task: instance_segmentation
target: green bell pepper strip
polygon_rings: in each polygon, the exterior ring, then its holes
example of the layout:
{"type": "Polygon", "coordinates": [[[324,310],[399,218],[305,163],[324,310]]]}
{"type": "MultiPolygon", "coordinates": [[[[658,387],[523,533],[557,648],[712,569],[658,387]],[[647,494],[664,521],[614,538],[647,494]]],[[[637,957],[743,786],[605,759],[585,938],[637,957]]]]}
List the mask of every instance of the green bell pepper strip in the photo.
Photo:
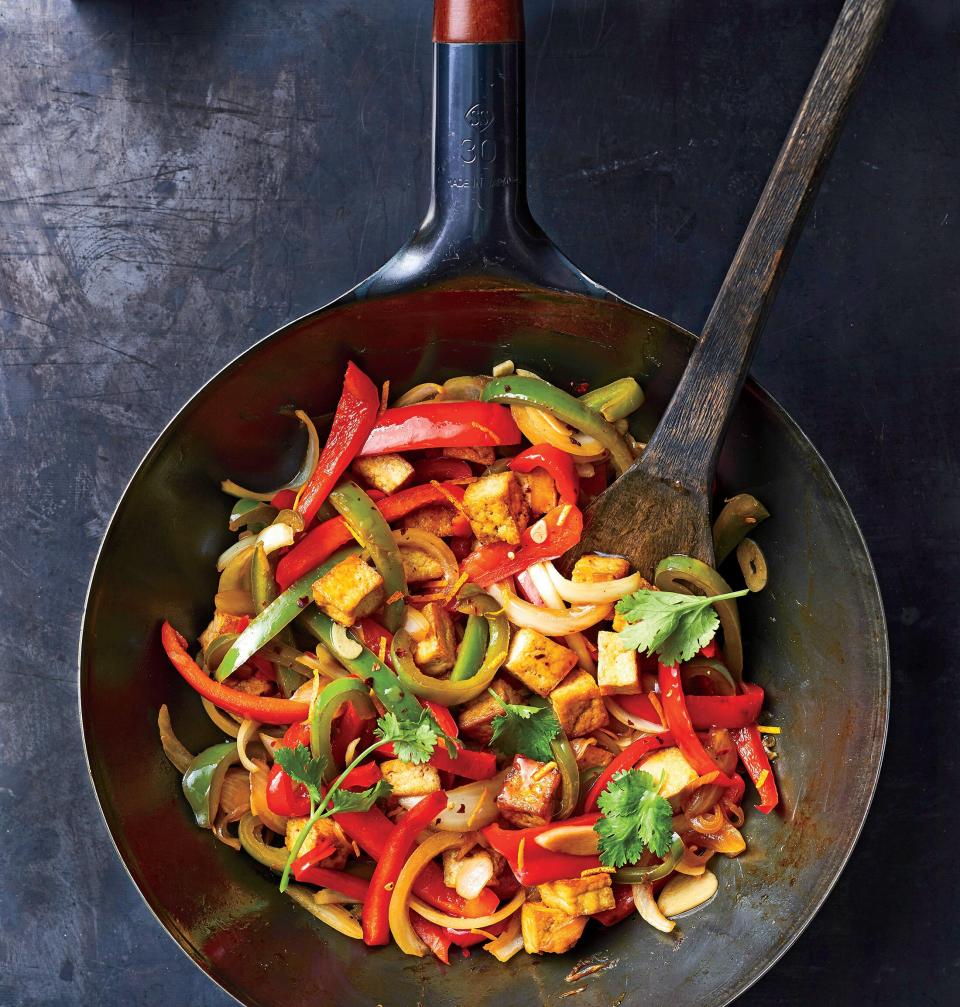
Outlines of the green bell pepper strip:
{"type": "Polygon", "coordinates": [[[345,678],[332,682],[324,687],[311,707],[309,722],[311,755],[315,758],[322,758],[324,762],[324,780],[328,785],[336,778],[338,771],[336,767],[331,744],[331,732],[334,719],[345,704],[352,703],[358,711],[370,716],[374,715],[374,708],[368,694],[368,688],[356,678],[345,678]]]}
{"type": "Polygon", "coordinates": [[[379,700],[402,720],[418,720],[423,710],[413,694],[404,691],[396,675],[371,651],[364,646],[357,658],[346,658],[337,653],[332,640],[334,624],[332,619],[321,611],[312,610],[303,614],[298,623],[313,636],[350,672],[362,681],[370,683],[379,700]]]}
{"type": "Polygon", "coordinates": [[[642,406],[645,399],[644,392],[633,377],[624,377],[604,386],[589,391],[579,397],[580,401],[589,408],[599,413],[610,422],[625,418],[642,406]]]}
{"type": "Polygon", "coordinates": [[[329,495],[329,501],[342,517],[354,538],[362,545],[382,577],[387,599],[399,595],[394,601],[388,601],[384,610],[383,625],[393,633],[404,623],[405,600],[408,590],[399,549],[388,524],[372,499],[353,482],[348,481],[338,485],[329,495]]]}
{"type": "Polygon", "coordinates": [[[213,745],[197,755],[184,772],[182,783],[182,789],[194,813],[197,825],[203,828],[212,828],[224,776],[228,768],[239,760],[236,741],[213,745]]]}
{"type": "Polygon", "coordinates": [[[488,622],[482,615],[469,615],[455,663],[450,676],[450,680],[456,682],[470,679],[477,673],[483,661],[489,638],[488,622]]]}
{"type": "Polygon", "coordinates": [[[672,844],[661,862],[649,867],[641,867],[637,865],[630,865],[619,868],[613,876],[613,882],[617,884],[640,884],[649,883],[660,880],[672,873],[684,852],[684,843],[678,835],[674,832],[672,844]]]}
{"type": "Polygon", "coordinates": [[[716,566],[718,566],[734,551],[740,542],[756,528],[758,524],[767,519],[770,515],[762,503],[750,494],[737,494],[727,501],[714,522],[712,531],[716,566]]]}
{"type": "MultiPolygon", "coordinates": [[[[655,585],[659,590],[684,594],[700,593],[709,597],[734,594],[731,587],[716,570],[699,560],[683,555],[665,557],[656,567],[654,578],[655,585]]],[[[742,675],[744,664],[743,644],[736,600],[732,597],[714,603],[723,634],[724,662],[740,690],[742,686],[742,675]]]]}
{"type": "Polygon", "coordinates": [[[240,636],[236,633],[229,633],[218,636],[207,645],[203,652],[203,665],[211,671],[215,670],[222,661],[224,657],[240,636]]]}
{"type": "Polygon", "coordinates": [[[559,734],[550,742],[551,750],[561,776],[561,787],[560,804],[556,817],[561,820],[569,818],[574,812],[579,802],[580,792],[580,780],[579,769],[576,758],[569,740],[562,729],[559,734]]]}
{"type": "Polygon", "coordinates": [[[277,515],[277,509],[263,502],[247,499],[240,499],[234,506],[230,516],[228,526],[230,531],[239,531],[242,527],[247,526],[252,530],[258,531],[273,521],[277,515]]]}
{"type": "Polygon", "coordinates": [[[594,437],[610,454],[611,460],[619,476],[633,464],[634,456],[626,441],[612,425],[597,412],[573,396],[538,378],[514,375],[492,379],[484,389],[481,397],[482,401],[528,406],[545,410],[564,422],[585,434],[594,437]]]}
{"type": "MultiPolygon", "coordinates": [[[[259,615],[278,595],[275,580],[265,548],[262,543],[256,546],[251,563],[250,573],[251,593],[255,609],[259,615]]],[[[271,662],[281,694],[286,698],[290,698],[293,694],[304,682],[304,678],[291,668],[276,662],[271,662]]],[[[285,628],[275,637],[279,642],[292,647],[294,642],[290,628],[285,628]]]]}

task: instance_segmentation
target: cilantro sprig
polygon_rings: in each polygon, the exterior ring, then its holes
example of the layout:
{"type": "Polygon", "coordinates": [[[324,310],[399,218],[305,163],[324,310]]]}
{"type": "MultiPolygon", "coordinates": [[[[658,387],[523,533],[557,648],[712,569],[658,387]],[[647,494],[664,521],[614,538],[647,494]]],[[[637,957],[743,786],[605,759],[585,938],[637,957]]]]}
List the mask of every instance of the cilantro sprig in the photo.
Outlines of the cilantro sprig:
{"type": "Polygon", "coordinates": [[[593,827],[599,837],[600,861],[605,866],[616,868],[637,862],[647,849],[661,858],[669,851],[673,836],[671,804],[659,794],[659,785],[650,773],[640,770],[623,770],[614,775],[598,799],[598,805],[603,814],[593,827]]]}
{"type": "Polygon", "coordinates": [[[550,743],[560,733],[560,725],[553,711],[545,701],[538,698],[527,705],[505,703],[491,688],[489,693],[496,701],[503,712],[492,720],[492,731],[491,748],[501,756],[512,759],[517,753],[542,762],[548,762],[553,759],[550,743]]]}
{"type": "Polygon", "coordinates": [[[713,606],[716,602],[743,597],[750,592],[744,589],[710,597],[703,597],[663,591],[640,590],[621,599],[615,608],[630,624],[618,634],[621,647],[627,650],[635,649],[650,655],[656,652],[664,664],[675,665],[689,660],[713,639],[719,627],[719,618],[713,606]]]}

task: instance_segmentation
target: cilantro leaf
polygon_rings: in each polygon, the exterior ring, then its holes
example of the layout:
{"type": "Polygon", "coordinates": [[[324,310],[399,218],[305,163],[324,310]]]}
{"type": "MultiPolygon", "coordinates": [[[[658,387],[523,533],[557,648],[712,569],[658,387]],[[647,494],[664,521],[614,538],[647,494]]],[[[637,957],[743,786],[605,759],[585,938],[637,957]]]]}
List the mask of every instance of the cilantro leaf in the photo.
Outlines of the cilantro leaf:
{"type": "Polygon", "coordinates": [[[603,865],[617,868],[637,862],[647,848],[659,858],[666,854],[672,842],[672,809],[669,802],[658,794],[659,785],[650,774],[641,770],[624,770],[614,775],[598,799],[598,805],[603,815],[593,827],[599,837],[600,858],[603,865]]]}
{"type": "Polygon", "coordinates": [[[294,748],[283,746],[277,746],[274,751],[274,760],[295,783],[304,785],[312,801],[319,803],[322,797],[320,790],[327,762],[321,757],[312,759],[309,747],[298,743],[294,748]]]}
{"type": "Polygon", "coordinates": [[[373,787],[360,791],[349,791],[338,788],[333,794],[330,803],[329,814],[337,814],[343,812],[361,812],[368,811],[377,801],[386,797],[391,793],[390,784],[382,778],[373,787]]]}
{"type": "Polygon", "coordinates": [[[559,733],[560,725],[552,709],[545,700],[539,699],[532,701],[537,705],[506,704],[493,690],[488,690],[503,710],[492,722],[491,749],[507,759],[519,754],[547,763],[553,759],[550,743],[559,733]]]}
{"type": "Polygon", "coordinates": [[[719,618],[713,606],[715,602],[744,596],[750,592],[746,589],[710,597],[705,597],[661,591],[641,590],[620,600],[615,609],[631,624],[619,632],[619,644],[625,649],[634,649],[649,654],[657,653],[664,664],[673,665],[689,660],[703,647],[712,640],[719,626],[719,618]]]}
{"type": "Polygon", "coordinates": [[[401,721],[394,712],[390,711],[378,720],[376,735],[383,743],[393,743],[396,759],[415,764],[422,764],[429,761],[442,734],[433,716],[428,710],[424,709],[417,721],[401,721]]]}

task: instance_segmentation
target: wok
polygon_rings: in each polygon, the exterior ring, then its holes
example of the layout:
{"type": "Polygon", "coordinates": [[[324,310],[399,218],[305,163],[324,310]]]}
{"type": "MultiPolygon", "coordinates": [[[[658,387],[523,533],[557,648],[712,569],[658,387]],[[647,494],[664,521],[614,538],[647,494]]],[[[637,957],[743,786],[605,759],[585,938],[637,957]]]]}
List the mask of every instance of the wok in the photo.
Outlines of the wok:
{"type": "Polygon", "coordinates": [[[488,4],[486,21],[458,17],[471,4],[440,3],[435,61],[435,178],[432,208],[416,235],[385,267],[336,301],[280,329],[244,353],[198,391],[160,435],[129,484],[109,525],[90,583],[80,648],[80,709],[90,772],[108,828],[128,871],[157,918],[198,965],[238,1000],[255,1005],[380,1004],[544,1003],[573,988],[564,978],[579,959],[604,960],[608,966],[579,982],[578,1007],[630,1003],[684,1007],[724,1004],[748,987],[788,948],[828,894],[854,845],[869,807],[881,761],[888,714],[889,663],[881,602],[869,555],[849,508],[822,458],[785,411],[752,380],[744,387],[718,463],[719,494],[749,490],[765,502],[774,517],[757,533],[772,569],[770,587],[742,608],[750,677],[767,689],[769,711],[784,728],[776,766],[783,797],[781,814],[747,814],[748,853],[718,865],[720,892],[706,908],[682,922],[682,944],[633,918],[608,931],[593,927],[572,956],[517,957],[506,967],[479,951],[445,969],[431,959],[406,958],[394,947],[371,951],[323,926],[277,891],[275,876],[196,828],[175,772],[161,752],[156,726],[158,708],[167,702],[181,740],[195,752],[221,738],[167,662],[158,639],[164,617],[193,639],[206,624],[216,584],[214,560],[228,542],[229,502],[218,489],[222,477],[265,487],[281,484],[298,465],[303,434],[285,407],[295,404],[317,415],[333,410],[346,360],[353,359],[377,382],[390,379],[394,394],[419,381],[487,370],[507,357],[562,382],[604,383],[624,374],[636,375],[648,393],[633,434],[646,441],[681,375],[695,337],[678,326],[619,299],[574,268],[534,224],[523,197],[522,25],[515,4],[488,4]]]}

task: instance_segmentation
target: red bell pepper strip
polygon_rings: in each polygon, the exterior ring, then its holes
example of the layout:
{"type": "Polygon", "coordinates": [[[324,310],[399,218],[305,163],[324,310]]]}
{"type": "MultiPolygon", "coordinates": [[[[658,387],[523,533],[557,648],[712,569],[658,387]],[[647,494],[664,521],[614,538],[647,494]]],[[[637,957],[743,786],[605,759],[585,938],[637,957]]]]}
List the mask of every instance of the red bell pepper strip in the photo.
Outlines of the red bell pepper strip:
{"type": "MultiPolygon", "coordinates": [[[[468,918],[492,913],[499,904],[495,893],[486,889],[476,899],[466,900],[444,884],[442,871],[436,863],[430,862],[420,873],[413,887],[415,894],[424,901],[449,914],[468,918]]],[[[374,807],[366,812],[342,812],[335,815],[335,820],[352,839],[376,862],[381,858],[393,832],[394,826],[379,808],[374,807]]]]}
{"type": "Polygon", "coordinates": [[[606,463],[600,462],[598,463],[593,463],[594,469],[594,474],[589,477],[580,477],[579,489],[588,503],[606,489],[608,483],[607,468],[606,463]]]}
{"type": "Polygon", "coordinates": [[[495,823],[481,830],[492,848],[505,858],[518,881],[525,886],[533,886],[553,881],[578,877],[582,871],[600,867],[599,856],[579,856],[549,851],[535,842],[537,836],[552,829],[580,825],[593,826],[601,816],[595,813],[581,816],[545,826],[516,830],[505,829],[495,823]],[[523,845],[522,867],[520,863],[520,847],[522,841],[523,845]]]}
{"type": "Polygon", "coordinates": [[[266,800],[268,808],[275,814],[284,817],[304,817],[310,815],[310,798],[303,784],[294,784],[290,777],[284,772],[278,763],[274,763],[267,776],[266,800]]]}
{"type": "Polygon", "coordinates": [[[416,841],[417,835],[431,824],[436,817],[446,808],[447,797],[444,791],[436,791],[428,795],[400,818],[393,830],[378,860],[370,882],[368,898],[364,904],[361,920],[364,942],[371,947],[388,944],[390,935],[388,912],[394,885],[416,841]]]}
{"type": "Polygon", "coordinates": [[[190,657],[186,649],[188,641],[165,620],[161,630],[162,645],[171,663],[192,688],[220,708],[257,721],[261,723],[284,724],[299,722],[305,720],[308,714],[308,704],[274,697],[252,696],[209,678],[190,657]]]}
{"type": "Polygon", "coordinates": [[[646,756],[657,750],[674,745],[673,737],[667,732],[663,734],[654,734],[639,738],[627,747],[606,766],[589,791],[584,801],[584,813],[596,812],[599,796],[616,773],[633,768],[646,756]]]}
{"type": "Polygon", "coordinates": [[[741,759],[760,795],[761,803],[755,808],[762,813],[767,814],[775,808],[779,802],[778,790],[768,755],[763,746],[761,736],[756,725],[733,730],[732,735],[741,759]]]}
{"type": "Polygon", "coordinates": [[[358,713],[353,703],[348,702],[343,706],[341,716],[336,720],[331,735],[331,750],[337,766],[344,765],[346,751],[351,742],[359,738],[358,748],[362,749],[372,744],[375,721],[374,717],[365,718],[358,713]]]}
{"type": "Polygon", "coordinates": [[[483,928],[483,933],[479,933],[472,930],[465,930],[446,927],[442,928],[453,944],[460,947],[469,947],[489,940],[488,934],[496,937],[505,929],[507,920],[495,923],[483,928]]]}
{"type": "Polygon", "coordinates": [[[431,448],[499,446],[520,443],[521,435],[508,408],[498,404],[473,401],[424,403],[387,409],[378,418],[360,452],[364,456],[431,448]]]}
{"type": "Polygon", "coordinates": [[[480,546],[463,561],[462,568],[471,581],[482,587],[486,587],[526,570],[533,564],[557,558],[579,542],[583,529],[583,519],[581,511],[574,505],[561,504],[521,534],[521,545],[517,547],[501,542],[480,546]],[[546,528],[546,536],[539,542],[534,540],[535,528],[542,523],[546,528]]]}
{"type": "Polygon", "coordinates": [[[282,489],[277,492],[270,501],[270,505],[278,510],[291,509],[296,501],[296,491],[288,489],[282,489]]]}
{"type": "Polygon", "coordinates": [[[714,659],[718,653],[718,647],[715,639],[709,642],[706,646],[700,649],[698,656],[708,659],[714,659]]]}
{"type": "Polygon", "coordinates": [[[532,604],[541,607],[545,605],[541,595],[539,593],[528,570],[524,570],[516,575],[516,583],[522,597],[532,604]]]}
{"type": "Polygon", "coordinates": [[[449,964],[449,951],[452,941],[444,928],[420,916],[411,909],[410,914],[410,921],[415,932],[420,939],[434,955],[438,960],[445,964],[449,964]]]}
{"type": "Polygon", "coordinates": [[[471,479],[473,475],[473,471],[466,460],[446,457],[437,457],[435,458],[422,458],[413,462],[415,478],[417,482],[428,483],[435,480],[442,481],[451,481],[471,479]]]}
{"type": "Polygon", "coordinates": [[[579,481],[573,458],[565,452],[549,444],[537,444],[523,451],[510,460],[509,468],[515,472],[529,473],[538,468],[545,470],[552,478],[556,486],[560,502],[577,505],[579,481]]]}
{"type": "MultiPolygon", "coordinates": [[[[744,683],[744,694],[733,696],[715,696],[685,695],[686,704],[694,729],[706,730],[712,727],[734,729],[756,723],[764,700],[764,690],[756,684],[744,683]]],[[[647,695],[640,694],[632,695],[623,694],[616,697],[617,701],[629,714],[658,723],[659,716],[647,695]]]]}
{"type": "Polygon", "coordinates": [[[430,765],[441,771],[446,771],[468,780],[482,780],[491,779],[497,773],[495,753],[487,751],[476,751],[460,747],[456,758],[451,758],[444,745],[441,741],[437,746],[429,761],[430,765]]]}
{"type": "Polygon", "coordinates": [[[355,767],[345,778],[341,784],[341,788],[351,790],[362,790],[373,786],[383,777],[379,765],[374,762],[368,762],[355,767]]]}
{"type": "Polygon", "coordinates": [[[375,620],[369,617],[364,617],[358,624],[363,645],[379,657],[383,653],[383,663],[392,669],[393,667],[390,656],[390,651],[393,638],[393,634],[375,620]]]}
{"type": "Polygon", "coordinates": [[[459,733],[459,726],[448,708],[438,703],[428,700],[424,700],[423,704],[433,715],[440,729],[447,735],[452,738],[457,738],[459,733]]]}
{"type": "Polygon", "coordinates": [[[635,907],[631,886],[627,885],[613,884],[613,891],[615,904],[613,908],[593,914],[593,919],[605,926],[609,927],[623,920],[633,912],[635,907]]]}
{"type": "Polygon", "coordinates": [[[299,858],[292,868],[296,880],[336,891],[364,902],[368,896],[369,882],[342,871],[314,866],[308,867],[298,871],[297,863],[306,858],[299,858]]]}
{"type": "Polygon", "coordinates": [[[380,402],[379,390],[368,377],[350,361],[345,372],[342,394],[335,411],[330,432],[314,471],[301,491],[296,509],[308,526],[332,489],[363,446],[375,424],[380,402]]]}
{"type": "MultiPolygon", "coordinates": [[[[320,524],[311,530],[283,557],[278,565],[276,574],[278,585],[284,590],[300,577],[321,564],[339,548],[353,541],[353,537],[349,531],[343,518],[338,516],[320,524]]],[[[375,501],[378,509],[387,521],[391,523],[424,506],[463,500],[464,488],[451,484],[440,483],[412,487],[375,501]]],[[[454,520],[454,534],[465,535],[470,533],[469,521],[458,513],[454,520]]]]}
{"type": "Polygon", "coordinates": [[[687,761],[700,776],[717,771],[716,785],[723,787],[730,786],[733,782],[722,770],[706,750],[695,732],[687,706],[679,670],[677,666],[658,663],[658,674],[660,700],[668,727],[674,738],[677,746],[687,761]]]}
{"type": "Polygon", "coordinates": [[[319,867],[320,863],[336,851],[336,845],[328,839],[320,842],[313,848],[295,860],[291,866],[295,877],[299,877],[298,873],[314,867],[319,867]]]}

